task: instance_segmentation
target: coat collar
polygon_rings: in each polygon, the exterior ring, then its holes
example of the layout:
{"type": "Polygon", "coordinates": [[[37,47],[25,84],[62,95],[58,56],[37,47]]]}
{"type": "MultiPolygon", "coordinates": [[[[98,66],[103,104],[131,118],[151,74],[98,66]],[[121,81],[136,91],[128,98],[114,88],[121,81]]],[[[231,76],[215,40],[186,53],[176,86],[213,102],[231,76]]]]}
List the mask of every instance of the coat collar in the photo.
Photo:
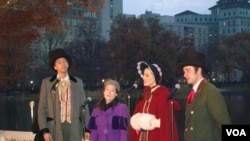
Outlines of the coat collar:
{"type": "MultiPolygon", "coordinates": [[[[74,82],[76,83],[77,81],[75,77],[69,74],[69,79],[74,82]]],[[[56,79],[57,75],[53,75],[52,77],[51,75],[50,82],[52,82],[56,79]]]]}
{"type": "Polygon", "coordinates": [[[196,93],[199,93],[203,87],[204,87],[207,82],[206,78],[205,80],[204,78],[199,85],[196,93]]]}

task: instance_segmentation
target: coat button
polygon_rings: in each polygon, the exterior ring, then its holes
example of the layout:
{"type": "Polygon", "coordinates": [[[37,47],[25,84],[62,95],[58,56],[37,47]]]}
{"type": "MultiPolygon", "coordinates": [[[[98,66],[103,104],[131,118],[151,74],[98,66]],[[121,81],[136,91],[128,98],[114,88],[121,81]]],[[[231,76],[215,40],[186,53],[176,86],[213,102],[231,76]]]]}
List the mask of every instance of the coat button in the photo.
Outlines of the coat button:
{"type": "Polygon", "coordinates": [[[195,129],[192,127],[190,127],[190,130],[193,131],[195,129]]]}
{"type": "Polygon", "coordinates": [[[193,115],[194,113],[193,109],[191,112],[190,110],[190,114],[193,115]]]}

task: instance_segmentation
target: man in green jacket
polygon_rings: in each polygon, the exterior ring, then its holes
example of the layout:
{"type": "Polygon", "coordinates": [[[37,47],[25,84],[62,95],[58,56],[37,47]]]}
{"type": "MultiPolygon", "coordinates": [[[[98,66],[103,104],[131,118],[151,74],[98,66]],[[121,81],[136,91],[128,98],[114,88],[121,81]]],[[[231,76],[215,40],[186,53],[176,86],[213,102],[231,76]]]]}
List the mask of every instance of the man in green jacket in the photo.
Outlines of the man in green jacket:
{"type": "Polygon", "coordinates": [[[223,124],[231,124],[231,120],[229,114],[226,103],[223,97],[219,91],[214,85],[207,81],[204,74],[208,71],[206,66],[205,60],[205,56],[201,53],[191,50],[184,55],[183,60],[181,67],[184,73],[184,77],[187,83],[188,84],[192,85],[192,89],[187,97],[187,101],[185,113],[185,122],[184,141],[221,141],[222,127],[223,124]]]}

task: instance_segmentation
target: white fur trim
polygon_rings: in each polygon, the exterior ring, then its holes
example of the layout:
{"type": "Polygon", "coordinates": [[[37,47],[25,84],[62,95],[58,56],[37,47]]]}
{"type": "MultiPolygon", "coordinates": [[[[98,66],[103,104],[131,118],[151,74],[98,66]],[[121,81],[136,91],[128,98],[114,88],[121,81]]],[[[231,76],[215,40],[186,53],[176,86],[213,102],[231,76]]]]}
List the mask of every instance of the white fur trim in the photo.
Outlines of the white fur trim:
{"type": "Polygon", "coordinates": [[[142,61],[141,61],[137,63],[137,69],[139,74],[142,79],[143,77],[143,73],[141,69],[141,64],[143,63],[148,66],[148,64],[146,62],[142,61]]]}
{"type": "Polygon", "coordinates": [[[151,120],[151,123],[150,123],[152,127],[159,128],[160,128],[160,123],[161,123],[160,119],[155,119],[151,120]]]}
{"type": "Polygon", "coordinates": [[[162,76],[162,72],[160,67],[156,64],[151,64],[154,65],[157,69],[157,71],[159,72],[160,78],[162,76]]]}
{"type": "Polygon", "coordinates": [[[152,130],[158,127],[159,129],[160,125],[160,119],[156,119],[155,115],[144,113],[142,113],[139,117],[139,125],[142,129],[147,130],[152,130]]]}
{"type": "MultiPolygon", "coordinates": [[[[143,77],[143,73],[141,69],[141,64],[146,64],[144,65],[149,66],[146,62],[142,61],[141,61],[137,63],[137,69],[139,74],[142,79],[143,77]]],[[[156,64],[151,64],[156,67],[160,77],[162,77],[162,72],[160,67],[156,64]]]]}
{"type": "Polygon", "coordinates": [[[134,115],[130,118],[130,124],[133,129],[137,130],[141,130],[141,127],[139,125],[139,121],[140,119],[139,118],[141,114],[142,113],[138,113],[134,115]]]}

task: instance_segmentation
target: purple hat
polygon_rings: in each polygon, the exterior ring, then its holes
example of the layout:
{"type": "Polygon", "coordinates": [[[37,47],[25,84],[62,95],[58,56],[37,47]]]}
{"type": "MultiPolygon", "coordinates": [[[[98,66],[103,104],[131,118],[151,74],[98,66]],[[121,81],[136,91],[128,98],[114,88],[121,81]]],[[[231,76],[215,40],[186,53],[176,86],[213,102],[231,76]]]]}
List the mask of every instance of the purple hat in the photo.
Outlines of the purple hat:
{"type": "Polygon", "coordinates": [[[138,72],[142,79],[143,77],[144,69],[147,68],[148,68],[153,72],[155,79],[156,83],[159,84],[161,83],[162,77],[162,72],[160,67],[156,64],[149,64],[143,61],[141,61],[137,63],[137,68],[138,72]]]}

